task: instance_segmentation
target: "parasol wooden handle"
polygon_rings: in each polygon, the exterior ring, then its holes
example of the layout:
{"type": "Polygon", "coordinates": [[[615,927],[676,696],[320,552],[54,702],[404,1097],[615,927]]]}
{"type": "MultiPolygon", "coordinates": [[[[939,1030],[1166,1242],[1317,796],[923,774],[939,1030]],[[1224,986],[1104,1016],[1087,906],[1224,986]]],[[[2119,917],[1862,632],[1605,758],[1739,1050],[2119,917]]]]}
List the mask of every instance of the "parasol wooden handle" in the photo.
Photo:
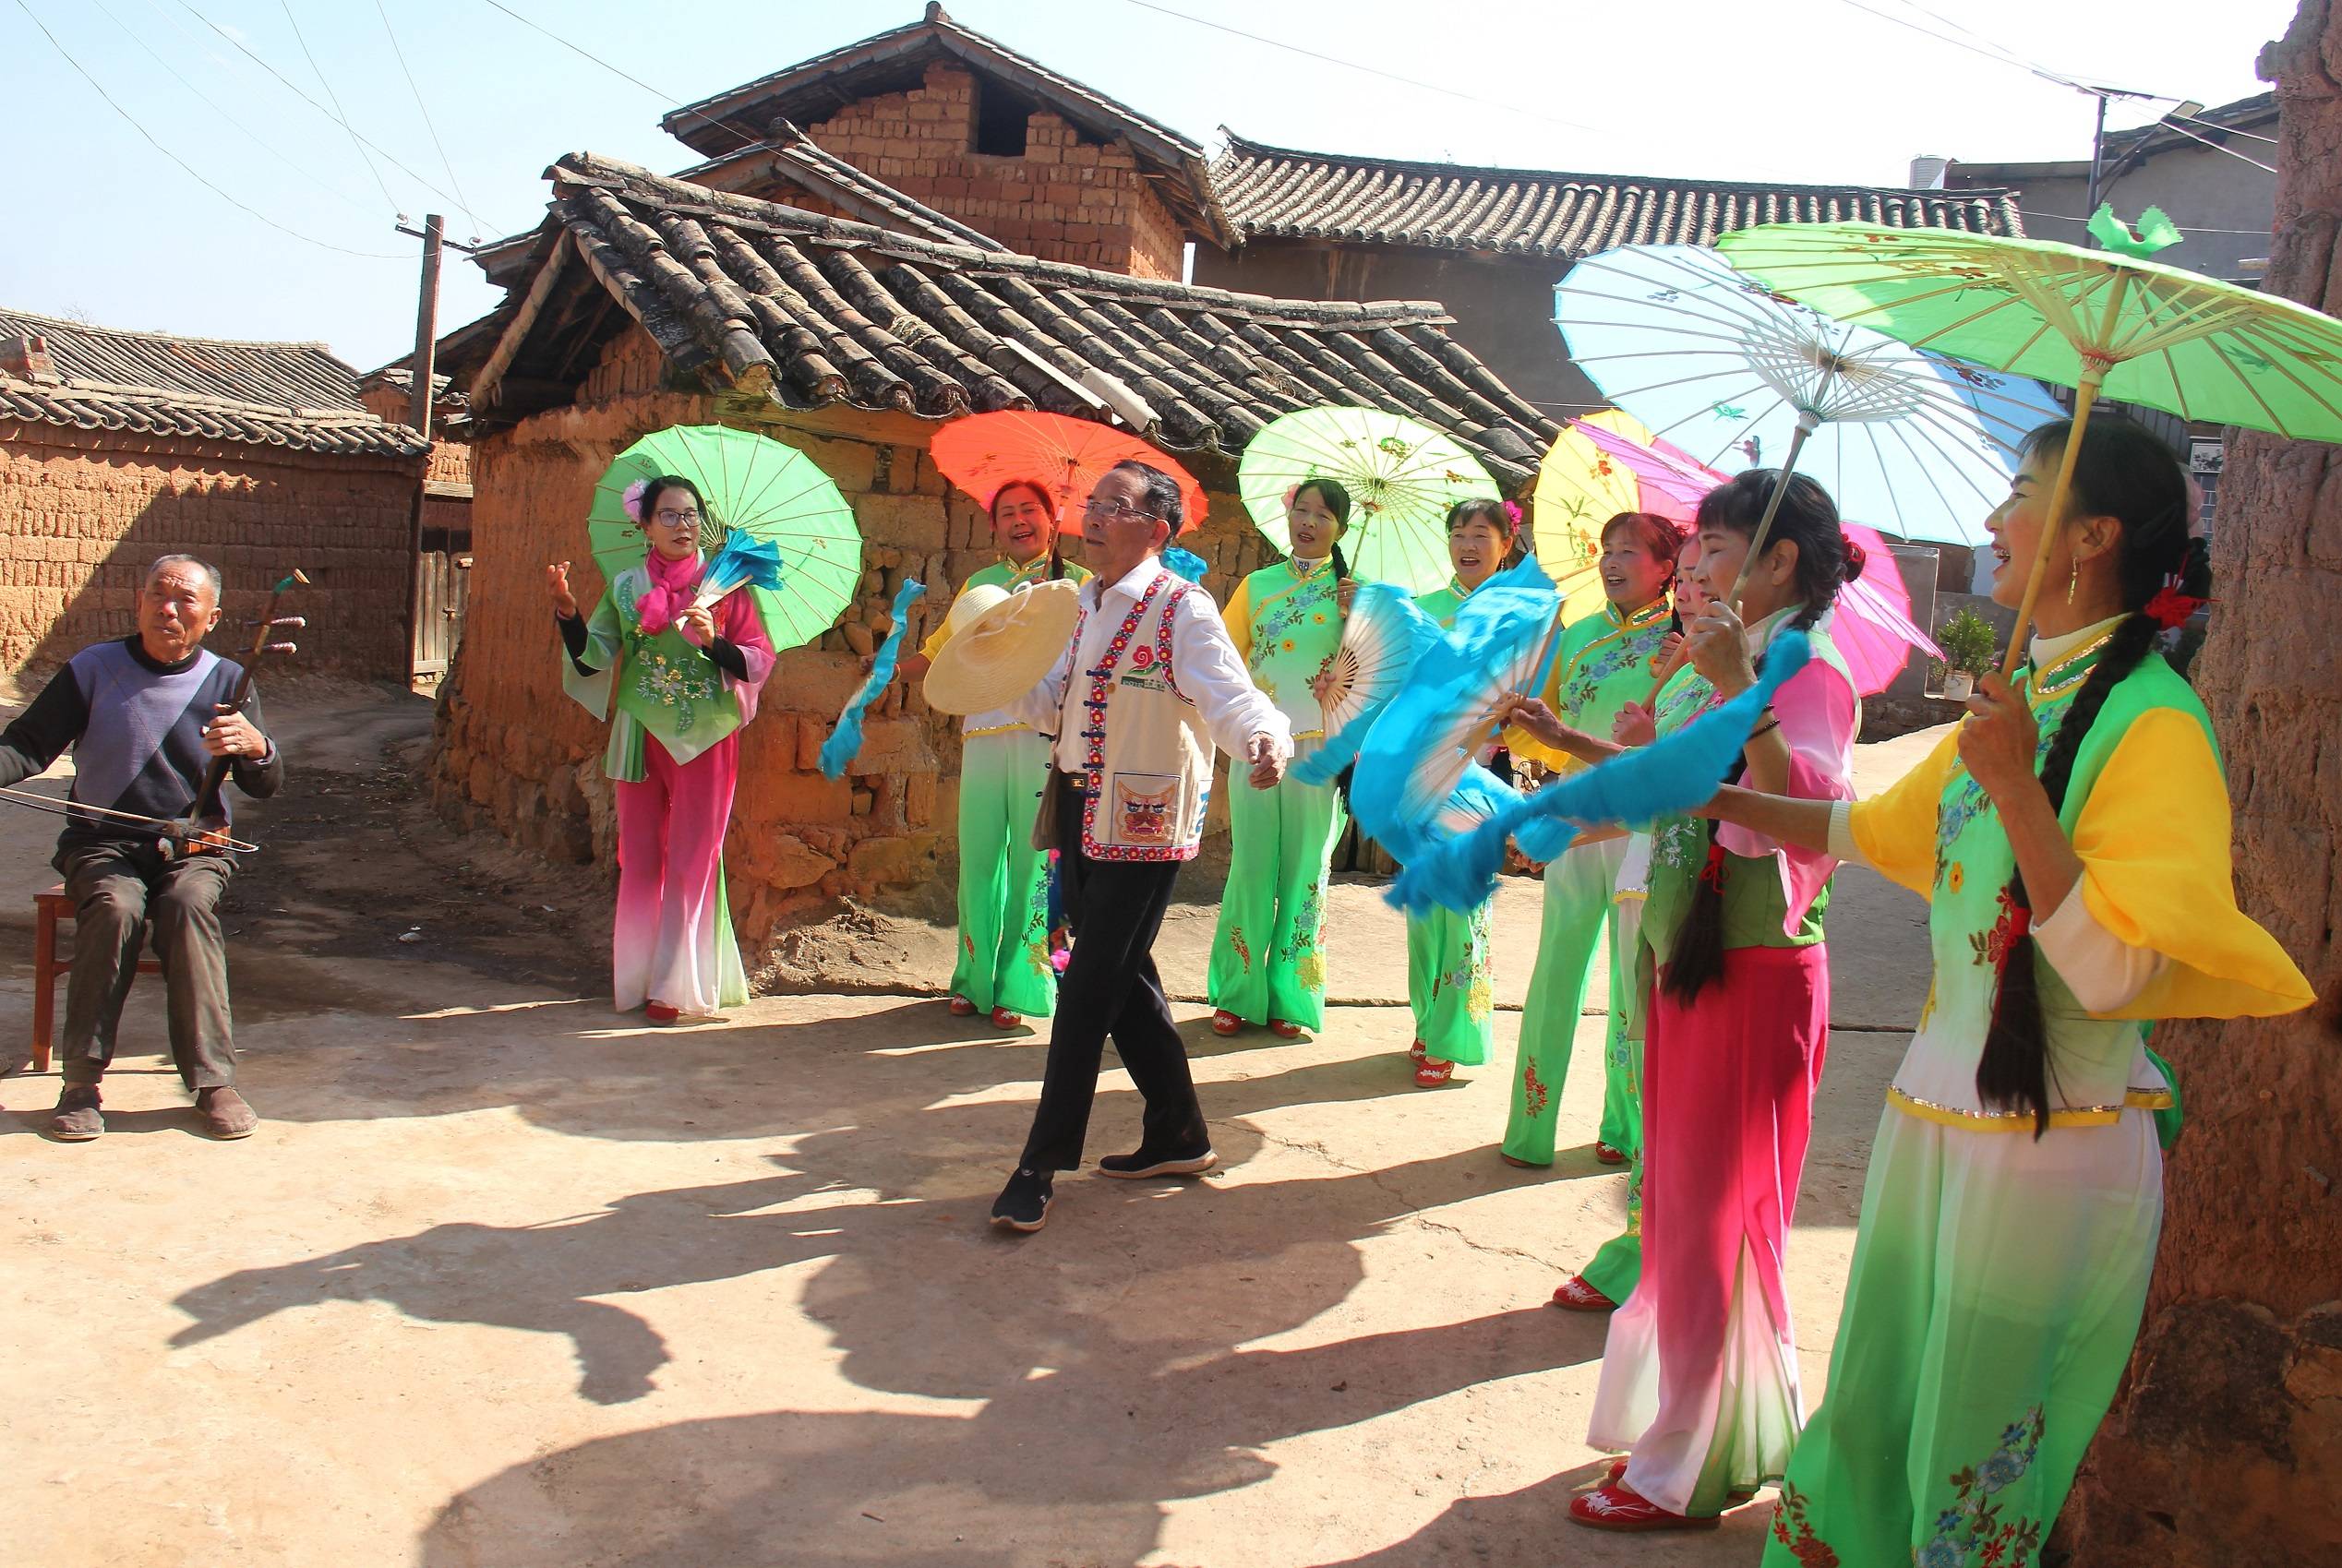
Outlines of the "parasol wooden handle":
{"type": "Polygon", "coordinates": [[[2059,533],[2084,431],[2103,381],[2104,369],[2085,368],[2079,383],[2071,428],[2060,460],[2035,557],[2000,673],[2004,680],[2012,680],[2025,655],[2026,637],[2059,533]]]}

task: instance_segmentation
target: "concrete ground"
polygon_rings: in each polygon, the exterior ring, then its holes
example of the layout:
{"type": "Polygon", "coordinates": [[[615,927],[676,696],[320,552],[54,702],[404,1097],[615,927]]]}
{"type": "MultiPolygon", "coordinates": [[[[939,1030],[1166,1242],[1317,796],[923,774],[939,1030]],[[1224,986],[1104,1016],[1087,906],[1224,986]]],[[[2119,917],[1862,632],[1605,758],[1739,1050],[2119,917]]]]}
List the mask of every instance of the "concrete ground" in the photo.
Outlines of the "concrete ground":
{"type": "MultiPolygon", "coordinates": [[[[2,1294],[0,1505],[14,1562],[51,1564],[418,1564],[430,1568],[870,1563],[933,1565],[1748,1564],[1759,1553],[1769,1502],[1698,1538],[1605,1538],[1566,1524],[1566,1500],[1601,1464],[1582,1440],[1604,1325],[1542,1305],[1554,1285],[1620,1224],[1625,1178],[1591,1161],[1600,1020],[1588,1018],[1564,1095],[1565,1154],[1549,1172],[1517,1171],[1495,1158],[1518,1012],[1501,1016],[1497,1060],[1446,1091],[1411,1087],[1404,1008],[1340,1006],[1315,1040],[1214,1039],[1195,1005],[1182,1009],[1223,1168],[1197,1183],[1063,1179],[1049,1230],[1017,1240],[982,1223],[1035,1097],[1041,1050],[909,996],[775,996],[701,1030],[651,1032],[612,1015],[601,987],[599,890],[439,828],[411,783],[427,706],[330,688],[276,700],[293,774],[284,796],[242,820],[267,849],[240,874],[230,915],[244,1084],[265,1123],[241,1144],[203,1140],[166,1059],[157,981],[133,992],[102,1142],[66,1147],[41,1140],[54,1074],[0,1083],[2,1294]]],[[[1789,1278],[1809,1400],[1821,1391],[1872,1123],[1926,981],[1917,903],[1849,872],[1833,919],[1837,1014],[1789,1278]]],[[[30,893],[47,882],[48,819],[0,816],[0,1041],[22,1039],[30,1007],[30,893]]],[[[1394,994],[1399,948],[1373,888],[1337,895],[1333,970],[1343,996],[1394,994]]],[[[1516,996],[1534,946],[1535,889],[1520,885],[1501,905],[1498,957],[1516,996]]],[[[1135,1142],[1136,1100],[1111,1072],[1093,1120],[1093,1154],[1135,1142]]],[[[1183,911],[1163,949],[1174,983],[1199,987],[1208,914],[1183,911]]],[[[1890,775],[1924,739],[1865,757],[1890,775]]]]}

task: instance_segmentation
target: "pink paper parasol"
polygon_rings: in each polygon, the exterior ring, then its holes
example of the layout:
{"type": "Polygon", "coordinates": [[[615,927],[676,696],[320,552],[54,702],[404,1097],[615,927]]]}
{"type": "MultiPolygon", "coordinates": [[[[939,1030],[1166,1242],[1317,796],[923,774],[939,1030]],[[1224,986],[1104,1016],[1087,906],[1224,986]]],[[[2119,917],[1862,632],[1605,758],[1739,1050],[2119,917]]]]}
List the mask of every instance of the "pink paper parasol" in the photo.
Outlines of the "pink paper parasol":
{"type": "Polygon", "coordinates": [[[1847,539],[1863,551],[1868,560],[1862,575],[1843,586],[1826,628],[1848,668],[1858,694],[1868,697],[1885,689],[1901,671],[1912,649],[1916,647],[1931,658],[1940,658],[1940,649],[1910,620],[1910,597],[1891,548],[1876,531],[1860,523],[1842,522],[1847,539]]]}
{"type": "MultiPolygon", "coordinates": [[[[1868,557],[1864,574],[1842,588],[1828,628],[1833,642],[1849,668],[1858,693],[1868,697],[1885,689],[1902,670],[1912,647],[1940,658],[1940,649],[1910,620],[1910,597],[1889,545],[1877,531],[1861,523],[1844,522],[1844,533],[1868,557]]],[[[1572,419],[1570,428],[1595,447],[1604,460],[1633,476],[1643,509],[1687,524],[1704,495],[1727,478],[1660,439],[1646,446],[1599,425],[1572,419]]]]}

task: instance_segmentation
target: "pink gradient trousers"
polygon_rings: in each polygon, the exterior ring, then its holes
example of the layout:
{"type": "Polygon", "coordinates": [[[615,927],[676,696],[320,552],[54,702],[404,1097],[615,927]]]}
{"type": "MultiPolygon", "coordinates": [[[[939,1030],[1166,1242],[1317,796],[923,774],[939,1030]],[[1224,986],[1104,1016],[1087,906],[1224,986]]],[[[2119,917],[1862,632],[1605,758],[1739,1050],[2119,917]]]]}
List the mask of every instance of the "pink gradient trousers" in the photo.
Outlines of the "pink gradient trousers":
{"type": "Polygon", "coordinates": [[[716,945],[730,935],[718,916],[723,848],[738,778],[739,737],[737,730],[687,764],[678,764],[655,736],[643,737],[643,781],[614,783],[619,827],[619,884],[613,936],[614,1000],[622,1012],[656,1000],[690,1016],[714,1013],[718,1007],[721,958],[716,945]]]}
{"type": "Polygon", "coordinates": [[[1813,1100],[1826,1056],[1829,1008],[1827,948],[1817,943],[1804,948],[1728,948],[1721,976],[1687,1006],[1659,991],[1650,1008],[1644,1076],[1643,1271],[1634,1292],[1612,1321],[1590,1434],[1596,1446],[1632,1448],[1626,1484],[1675,1513],[1717,1514],[1730,1494],[1780,1478],[1805,1418],[1784,1278],[1785,1249],[1808,1144],[1813,1100]]]}

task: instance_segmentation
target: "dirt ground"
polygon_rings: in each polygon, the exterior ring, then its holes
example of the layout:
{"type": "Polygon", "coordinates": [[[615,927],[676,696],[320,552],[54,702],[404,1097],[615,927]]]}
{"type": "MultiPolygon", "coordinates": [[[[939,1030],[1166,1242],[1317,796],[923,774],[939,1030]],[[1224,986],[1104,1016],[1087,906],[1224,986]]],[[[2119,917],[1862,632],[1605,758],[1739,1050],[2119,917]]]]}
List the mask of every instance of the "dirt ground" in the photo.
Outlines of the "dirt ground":
{"type": "MultiPolygon", "coordinates": [[[[1601,1463],[1582,1441],[1603,1324],[1544,1308],[1551,1287],[1619,1225],[1625,1179],[1591,1161],[1600,1023],[1588,1018],[1564,1095],[1564,1153],[1551,1171],[1517,1171],[1495,1157],[1518,1012],[1501,1016],[1496,1060],[1442,1092],[1411,1087],[1403,1007],[1342,1005],[1315,1040],[1214,1039],[1197,1005],[1182,1009],[1223,1168],[1197,1183],[1063,1179],[1049,1230],[1016,1240],[982,1223],[1031,1109],[1042,1051],[911,995],[775,995],[700,1030],[635,1028],[607,1008],[603,888],[442,828],[414,784],[430,716],[421,700],[320,686],[276,700],[291,774],[285,795],[240,819],[267,848],[237,877],[230,916],[243,1083],[265,1124],[230,1146],[202,1139],[166,1059],[158,982],[133,991],[102,1142],[66,1147],[41,1139],[54,1073],[0,1082],[0,1242],[11,1287],[0,1296],[0,1495],[11,1561],[64,1565],[314,1564],[487,1568],[749,1564],[1119,1565],[1728,1564],[1755,1561],[1771,1503],[1739,1508],[1710,1537],[1613,1538],[1573,1528],[1562,1510],[1601,1463]]],[[[1925,982],[1917,904],[1849,873],[1834,916],[1838,1019],[1790,1256],[1808,1399],[1820,1394],[1872,1124],[1925,982]]],[[[46,885],[50,820],[12,810],[0,832],[0,1041],[24,1039],[30,995],[30,893],[46,885]]],[[[1336,895],[1336,992],[1355,1004],[1394,995],[1398,927],[1368,885],[1336,895]]],[[[1515,1001],[1535,944],[1536,889],[1521,883],[1499,905],[1499,961],[1515,1001]]],[[[1198,990],[1210,912],[1191,905],[1171,922],[1161,953],[1174,986],[1198,990]]],[[[1093,1122],[1093,1155],[1135,1141],[1135,1096],[1110,1073],[1093,1122]]],[[[1926,737],[1865,757],[1888,777],[1926,737]]]]}

